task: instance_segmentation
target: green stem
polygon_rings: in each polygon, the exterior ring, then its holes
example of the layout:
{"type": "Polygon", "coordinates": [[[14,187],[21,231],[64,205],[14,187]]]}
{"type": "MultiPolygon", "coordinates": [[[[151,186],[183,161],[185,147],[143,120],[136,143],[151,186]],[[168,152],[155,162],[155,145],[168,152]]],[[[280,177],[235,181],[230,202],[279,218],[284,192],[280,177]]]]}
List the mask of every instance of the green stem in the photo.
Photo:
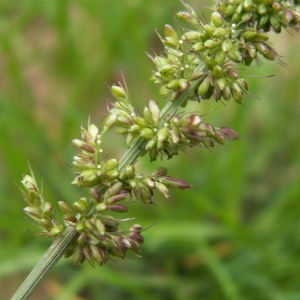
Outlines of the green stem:
{"type": "Polygon", "coordinates": [[[41,281],[48,272],[59,260],[64,254],[67,249],[76,237],[77,233],[73,227],[68,227],[64,233],[61,237],[56,239],[49,248],[44,255],[32,270],[19,288],[11,299],[12,300],[24,300],[28,299],[32,294],[41,281]]]}
{"type": "MultiPolygon", "coordinates": [[[[12,300],[25,300],[29,298],[47,273],[59,260],[64,254],[68,247],[73,243],[76,238],[77,234],[73,227],[68,227],[60,238],[57,238],[52,244],[41,259],[32,270],[11,299],[12,300]]],[[[162,110],[160,115],[162,124],[173,116],[180,105],[186,101],[190,94],[199,83],[195,81],[188,90],[184,91],[178,96],[176,100],[168,102],[162,110]]],[[[134,163],[144,150],[147,141],[142,138],[138,138],[125,153],[119,163],[119,169],[122,170],[128,165],[134,163]]]]}

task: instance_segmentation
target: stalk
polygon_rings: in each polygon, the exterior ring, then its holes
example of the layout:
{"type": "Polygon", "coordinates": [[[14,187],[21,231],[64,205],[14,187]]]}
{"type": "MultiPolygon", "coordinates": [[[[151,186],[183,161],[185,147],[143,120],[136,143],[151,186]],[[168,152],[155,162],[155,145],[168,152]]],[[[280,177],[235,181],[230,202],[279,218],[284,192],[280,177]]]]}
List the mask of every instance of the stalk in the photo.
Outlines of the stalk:
{"type": "Polygon", "coordinates": [[[29,298],[42,280],[51,269],[60,259],[64,254],[66,250],[76,237],[78,233],[72,227],[68,227],[65,231],[62,236],[54,240],[52,244],[29,274],[11,299],[12,300],[25,300],[29,298]]]}

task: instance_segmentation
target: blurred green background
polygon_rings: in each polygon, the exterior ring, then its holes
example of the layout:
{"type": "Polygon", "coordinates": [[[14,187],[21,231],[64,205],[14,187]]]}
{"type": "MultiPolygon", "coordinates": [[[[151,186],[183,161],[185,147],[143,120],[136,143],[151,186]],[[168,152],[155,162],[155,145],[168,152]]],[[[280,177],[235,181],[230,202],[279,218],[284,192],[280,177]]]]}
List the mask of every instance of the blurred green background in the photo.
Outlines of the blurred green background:
{"type": "MultiPolygon", "coordinates": [[[[75,267],[69,259],[62,259],[41,284],[32,299],[82,300],[87,299],[164,299],[177,300],[208,299],[249,299],[300,300],[300,133],[299,129],[300,99],[299,79],[300,75],[299,34],[283,32],[280,36],[272,35],[272,43],[290,67],[286,68],[275,62],[267,62],[259,68],[255,65],[246,71],[250,91],[261,99],[244,99],[245,107],[232,102],[224,104],[208,101],[192,105],[191,110],[205,113],[212,109],[216,110],[205,117],[206,121],[214,125],[232,127],[240,133],[241,139],[216,148],[211,152],[201,149],[194,149],[171,160],[150,164],[145,157],[139,164],[140,169],[149,172],[162,165],[167,167],[171,176],[185,179],[195,185],[188,191],[174,192],[171,200],[156,198],[158,206],[146,207],[138,202],[131,206],[127,217],[134,217],[144,228],[156,224],[144,232],[145,241],[141,258],[133,257],[124,260],[110,261],[103,267],[92,267],[87,263],[75,267]],[[270,79],[261,77],[275,74],[270,79]]],[[[72,202],[82,191],[69,184],[73,177],[72,170],[69,166],[75,153],[70,141],[80,136],[80,124],[86,125],[89,116],[99,126],[106,113],[107,102],[112,99],[108,86],[118,82],[124,73],[132,100],[140,111],[150,98],[156,99],[162,107],[165,101],[159,97],[156,87],[149,81],[152,67],[144,52],[159,53],[163,50],[154,29],[162,32],[164,23],[174,24],[174,11],[182,7],[179,1],[157,0],[91,1],[46,0],[8,1],[0,1],[0,243],[0,299],[8,299],[50,245],[52,241],[26,232],[35,230],[21,211],[25,204],[18,186],[23,173],[28,173],[28,160],[39,182],[43,179],[45,198],[49,201],[66,200],[72,202]]],[[[126,147],[123,139],[113,133],[105,146],[109,157],[121,157],[126,147]]],[[[189,0],[199,14],[208,14],[213,2],[189,0]]]]}

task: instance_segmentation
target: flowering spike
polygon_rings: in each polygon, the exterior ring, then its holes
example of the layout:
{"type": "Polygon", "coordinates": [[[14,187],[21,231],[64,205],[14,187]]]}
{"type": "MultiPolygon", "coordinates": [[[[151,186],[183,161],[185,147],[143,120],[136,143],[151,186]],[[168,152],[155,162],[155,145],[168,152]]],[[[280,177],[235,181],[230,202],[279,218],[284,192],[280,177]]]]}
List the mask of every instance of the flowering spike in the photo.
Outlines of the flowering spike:
{"type": "Polygon", "coordinates": [[[141,226],[136,224],[129,231],[119,229],[120,223],[129,219],[117,219],[110,213],[126,213],[129,206],[121,202],[126,199],[141,201],[146,204],[153,204],[157,191],[168,199],[172,188],[187,190],[192,186],[187,182],[167,175],[167,169],[161,167],[149,175],[137,173],[134,166],[139,156],[149,154],[150,161],[166,157],[170,159],[181,151],[194,147],[212,149],[216,143],[225,144],[227,140],[235,140],[240,137],[233,129],[226,127],[216,127],[204,122],[204,116],[193,113],[179,111],[180,106],[185,107],[191,100],[201,104],[203,99],[232,100],[241,104],[244,96],[249,95],[247,82],[239,75],[240,63],[246,66],[255,61],[259,64],[262,59],[274,60],[280,57],[268,41],[269,37],[268,33],[271,29],[278,33],[284,28],[297,28],[300,22],[299,10],[290,2],[271,0],[256,1],[250,0],[221,0],[206,21],[201,19],[192,7],[181,1],[186,11],[177,12],[178,19],[187,23],[182,29],[178,30],[169,25],[164,26],[164,37],[158,34],[164,48],[163,55],[148,55],[155,67],[151,79],[159,88],[159,93],[170,102],[161,110],[156,100],[150,100],[148,107],[138,111],[131,105],[126,85],[112,85],[111,92],[116,101],[110,106],[108,115],[100,128],[89,122],[87,128],[81,128],[81,139],[73,139],[72,144],[77,152],[73,159],[76,177],[71,183],[83,188],[88,188],[90,192],[87,197],[80,197],[71,205],[63,201],[58,203],[63,213],[64,227],[55,217],[52,204],[45,201],[33,175],[24,175],[22,181],[24,198],[27,204],[23,211],[41,228],[41,234],[50,237],[59,237],[67,226],[74,231],[74,240],[66,252],[65,257],[73,255],[73,263],[78,264],[86,260],[92,264],[96,262],[101,266],[112,256],[125,257],[128,250],[139,252],[143,241],[141,226]],[[116,127],[116,132],[123,135],[129,148],[122,159],[107,158],[107,154],[103,155],[102,138],[112,127],[116,127]]]}

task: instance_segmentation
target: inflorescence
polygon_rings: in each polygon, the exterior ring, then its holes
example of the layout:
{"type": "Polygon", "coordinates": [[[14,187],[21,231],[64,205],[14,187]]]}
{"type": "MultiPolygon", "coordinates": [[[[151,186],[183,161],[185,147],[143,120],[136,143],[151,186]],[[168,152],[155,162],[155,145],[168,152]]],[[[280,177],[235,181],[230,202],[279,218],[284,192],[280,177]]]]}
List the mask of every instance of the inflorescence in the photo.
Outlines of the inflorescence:
{"type": "Polygon", "coordinates": [[[119,228],[121,222],[130,220],[111,216],[111,212],[124,213],[128,211],[127,204],[137,200],[147,204],[154,204],[155,190],[167,198],[171,195],[169,190],[175,188],[186,190],[191,187],[186,181],[168,176],[166,168],[162,167],[148,175],[135,172],[135,158],[127,165],[120,167],[120,160],[115,158],[103,159],[103,151],[101,144],[104,135],[113,128],[126,139],[129,148],[138,141],[143,141],[143,148],[139,150],[138,156],[149,154],[150,161],[165,157],[169,159],[187,148],[196,147],[211,149],[215,143],[224,144],[227,139],[234,140],[240,138],[233,129],[225,127],[215,127],[206,123],[201,115],[177,111],[179,107],[187,104],[187,100],[198,101],[213,98],[217,101],[227,101],[231,99],[240,104],[244,95],[249,95],[247,83],[239,74],[238,62],[248,67],[253,61],[261,64],[261,58],[272,60],[279,59],[277,53],[268,41],[268,31],[273,30],[278,33],[283,29],[296,28],[300,21],[299,11],[292,1],[254,0],[221,0],[217,5],[208,22],[203,21],[190,6],[182,2],[186,9],[177,13],[178,20],[185,23],[177,31],[171,25],[165,25],[164,37],[158,35],[164,46],[164,52],[159,55],[148,55],[155,65],[152,78],[155,84],[160,85],[160,94],[172,103],[176,103],[183,93],[189,93],[184,102],[178,102],[178,107],[170,114],[163,114],[156,101],[150,100],[148,106],[144,108],[143,114],[138,113],[130,103],[127,89],[120,84],[111,86],[111,91],[115,101],[110,108],[109,112],[100,129],[95,124],[89,124],[87,128],[81,128],[81,139],[74,139],[72,143],[78,153],[74,156],[73,161],[76,176],[72,184],[89,190],[88,196],[79,198],[71,205],[64,201],[59,201],[59,206],[63,213],[64,225],[56,219],[51,204],[45,201],[33,175],[24,175],[22,182],[25,199],[28,206],[23,210],[41,229],[40,234],[49,237],[59,237],[67,227],[73,227],[78,236],[65,254],[66,257],[72,256],[75,264],[81,263],[85,260],[103,265],[111,256],[125,258],[127,249],[139,254],[143,240],[141,225],[135,224],[125,231],[119,228]]]}

